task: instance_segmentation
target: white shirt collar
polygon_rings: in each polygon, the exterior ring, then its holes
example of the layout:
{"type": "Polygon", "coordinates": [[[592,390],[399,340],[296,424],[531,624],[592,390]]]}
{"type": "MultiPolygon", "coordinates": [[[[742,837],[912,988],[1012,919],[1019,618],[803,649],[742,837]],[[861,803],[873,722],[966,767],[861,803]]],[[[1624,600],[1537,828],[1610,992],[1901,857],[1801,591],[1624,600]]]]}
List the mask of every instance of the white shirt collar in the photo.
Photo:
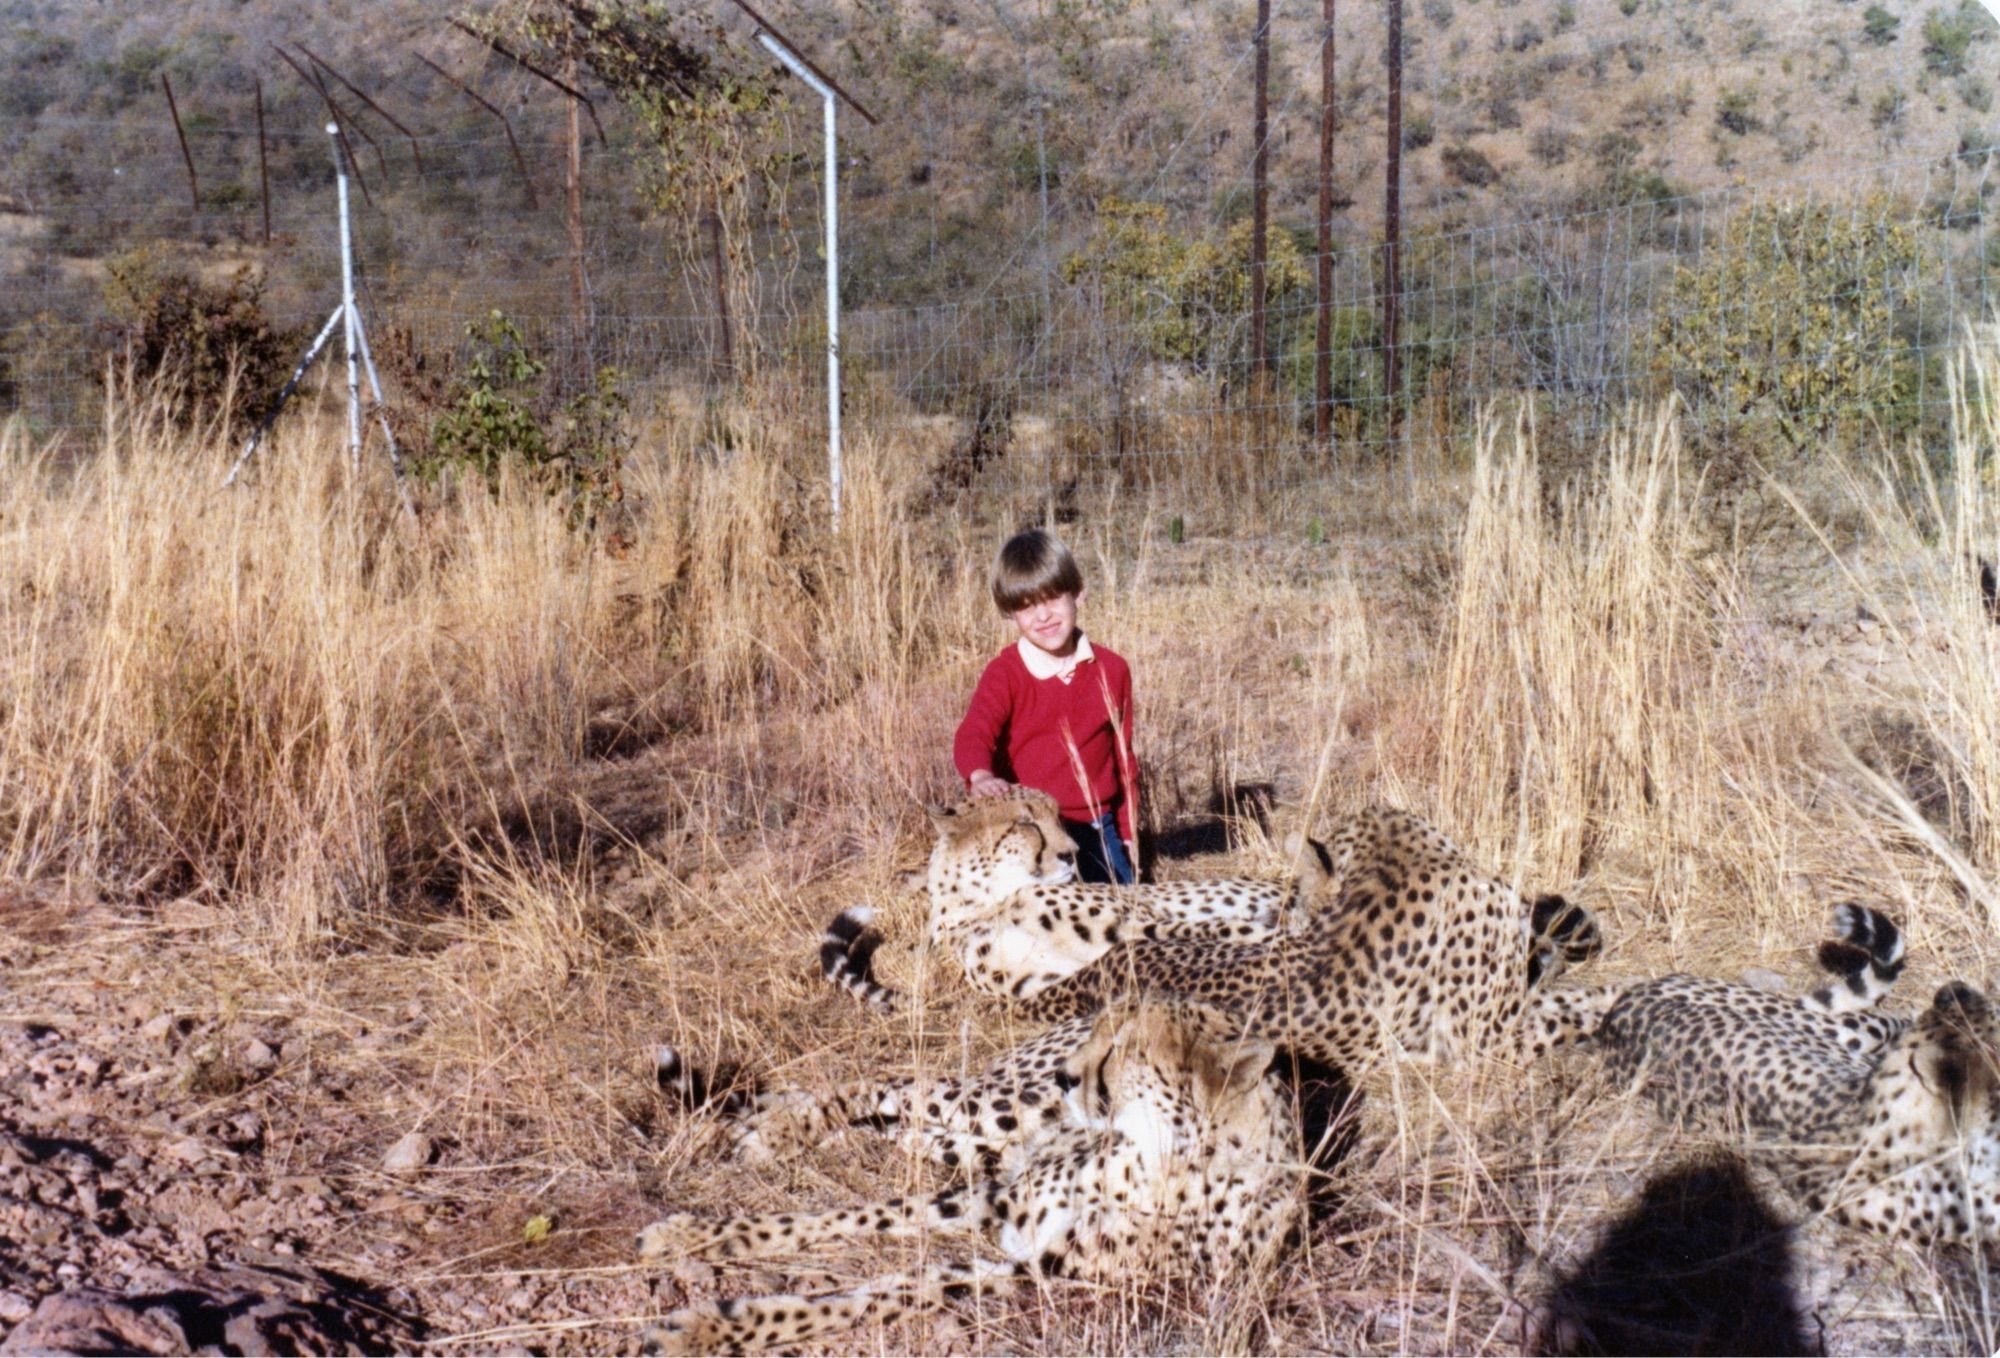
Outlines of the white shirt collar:
{"type": "Polygon", "coordinates": [[[1079,632],[1072,653],[1065,657],[1056,657],[1034,645],[1025,637],[1019,638],[1016,644],[1022,660],[1031,676],[1039,680],[1058,679],[1066,684],[1071,681],[1078,666],[1094,660],[1094,653],[1086,636],[1079,632]]]}

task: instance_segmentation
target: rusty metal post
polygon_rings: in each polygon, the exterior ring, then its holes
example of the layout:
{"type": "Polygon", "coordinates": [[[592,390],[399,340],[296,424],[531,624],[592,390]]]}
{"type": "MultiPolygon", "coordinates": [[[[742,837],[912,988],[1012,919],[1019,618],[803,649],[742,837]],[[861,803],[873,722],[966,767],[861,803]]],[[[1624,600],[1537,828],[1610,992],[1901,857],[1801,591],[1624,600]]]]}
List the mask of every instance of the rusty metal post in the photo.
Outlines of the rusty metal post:
{"type": "Polygon", "coordinates": [[[199,213],[200,205],[196,172],[180,117],[169,77],[166,72],[162,70],[161,78],[188,174],[193,209],[199,213]]]}
{"type": "Polygon", "coordinates": [[[1269,363],[1266,304],[1268,209],[1267,193],[1269,122],[1268,104],[1270,0],[1257,0],[1256,11],[1253,118],[1253,229],[1250,270],[1251,307],[1252,387],[1268,371],[1269,363]]]}
{"type": "MultiPolygon", "coordinates": [[[[367,94],[301,42],[296,44],[314,65],[324,70],[397,131],[404,136],[411,146],[415,169],[420,176],[423,172],[423,164],[417,136],[367,94]]],[[[379,147],[375,147],[386,178],[386,162],[380,152],[379,147]]]]}
{"type": "Polygon", "coordinates": [[[1314,432],[1317,443],[1330,445],[1332,404],[1331,367],[1333,272],[1331,221],[1333,209],[1333,149],[1338,124],[1335,14],[1336,0],[1323,0],[1323,28],[1321,48],[1321,101],[1317,235],[1314,432]]]}
{"type": "Polygon", "coordinates": [[[726,263],[720,207],[718,201],[708,214],[719,330],[722,375],[725,380],[732,380],[735,374],[731,318],[729,307],[726,263]]]}
{"type": "Polygon", "coordinates": [[[500,121],[510,146],[524,189],[524,195],[530,210],[537,210],[538,203],[534,188],[510,121],[503,112],[460,80],[420,53],[413,53],[419,61],[477,103],[500,121]]]}
{"type": "Polygon", "coordinates": [[[345,163],[351,170],[357,186],[361,188],[364,200],[372,208],[372,197],[351,144],[347,141],[343,125],[346,116],[332,98],[324,83],[304,68],[280,46],[274,43],[273,49],[300,77],[307,87],[319,94],[330,115],[330,132],[340,144],[340,150],[345,154],[345,163]]]}
{"type": "Polygon", "coordinates": [[[259,158],[263,229],[263,243],[268,246],[271,242],[270,199],[264,105],[260,77],[253,77],[255,86],[256,108],[259,139],[259,158]]]}
{"type": "MultiPolygon", "coordinates": [[[[586,383],[594,360],[594,339],[591,315],[589,282],[586,270],[582,185],[581,99],[572,95],[567,101],[567,151],[565,188],[571,259],[572,321],[572,352],[576,381],[586,383]]],[[[576,59],[571,55],[567,72],[572,85],[577,80],[576,59]]]]}
{"type": "Polygon", "coordinates": [[[1388,73],[1385,193],[1385,236],[1382,276],[1382,325],[1384,348],[1384,382],[1391,436],[1400,429],[1400,367],[1399,363],[1401,206],[1400,199],[1403,40],[1402,36],[1403,0],[1388,0],[1387,65],[1388,73]]]}

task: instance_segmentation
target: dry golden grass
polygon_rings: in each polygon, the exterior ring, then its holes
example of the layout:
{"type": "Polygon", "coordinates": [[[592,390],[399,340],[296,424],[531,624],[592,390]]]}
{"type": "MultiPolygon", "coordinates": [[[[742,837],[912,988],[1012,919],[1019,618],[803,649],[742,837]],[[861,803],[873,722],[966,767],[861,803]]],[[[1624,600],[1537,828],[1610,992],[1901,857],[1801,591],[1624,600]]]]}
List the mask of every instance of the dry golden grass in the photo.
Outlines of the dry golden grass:
{"type": "MultiPolygon", "coordinates": [[[[661,421],[630,468],[629,549],[617,555],[526,486],[427,490],[410,517],[370,467],[356,483],[332,420],[303,420],[265,451],[247,489],[217,489],[230,449],[210,432],[180,433],[136,400],[108,425],[103,456],[66,464],[6,433],[0,448],[0,873],[108,898],[133,924],[34,974],[37,985],[86,968],[199,1011],[286,1013],[337,1103],[296,1108],[295,1155],[368,1184],[388,1142],[414,1128],[444,1139],[441,1167],[413,1193],[444,1234],[416,1236],[418,1292],[544,1277],[591,1315],[458,1329],[463,1347],[613,1348],[682,1293],[629,1267],[628,1231],[662,1206],[759,1207],[904,1190],[930,1173],[859,1138],[771,1176],[726,1164],[649,1088],[648,1054],[659,1040],[811,1085],[872,1073],[975,1066],[1007,1037],[956,980],[891,947],[882,966],[926,1003],[886,1023],[826,990],[810,964],[819,927],[841,905],[872,900],[897,940],[917,937],[924,908],[903,880],[926,852],[918,803],[951,795],[948,737],[980,663],[1005,639],[983,585],[992,546],[1036,501],[1019,490],[936,494],[929,453],[914,436],[855,440],[842,532],[825,523],[810,436],[761,424],[750,401],[707,423],[661,421]],[[519,1223],[547,1209],[559,1230],[531,1249],[519,1223]]],[[[1997,545],[1995,350],[1971,349],[1950,477],[1914,456],[1828,466],[1813,486],[1781,486],[1799,528],[1786,552],[1742,550],[1713,528],[1665,413],[1612,440],[1588,489],[1545,487],[1528,431],[1490,419],[1425,472],[1341,471],[1262,492],[1247,452],[1196,478],[1083,481],[1067,535],[1091,580],[1085,624],[1134,662],[1149,819],[1165,876],[1281,866],[1251,806],[1275,797],[1275,831],[1382,798],[1425,812],[1499,873],[1599,910],[1611,943],[1604,977],[1771,967],[1802,983],[1826,908],[1848,898],[1884,905],[1909,925],[1912,1001],[1952,974],[1985,985],[1993,967],[2000,808],[1995,638],[1964,561],[1997,545]]],[[[1546,1276],[1677,1146],[1645,1117],[1561,1062],[1549,1072],[1389,1070],[1374,1081],[1339,1213],[1268,1286],[1228,1297],[1152,1293],[991,1305],[847,1346],[968,1351],[1515,1351],[1546,1276]]],[[[1806,1285],[1835,1349],[1995,1346],[1975,1275],[1815,1227],[1806,1285]]],[[[325,1247],[353,1259],[402,1218],[365,1216],[325,1247]]]]}

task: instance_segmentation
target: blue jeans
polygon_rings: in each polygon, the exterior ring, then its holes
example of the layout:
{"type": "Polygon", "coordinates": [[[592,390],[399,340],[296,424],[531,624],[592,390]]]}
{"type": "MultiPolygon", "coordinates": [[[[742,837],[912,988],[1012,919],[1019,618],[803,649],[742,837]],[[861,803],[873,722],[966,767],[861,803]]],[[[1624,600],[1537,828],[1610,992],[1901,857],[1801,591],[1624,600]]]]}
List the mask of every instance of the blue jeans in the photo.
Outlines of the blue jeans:
{"type": "Polygon", "coordinates": [[[1089,883],[1131,884],[1135,879],[1135,873],[1119,833],[1117,814],[1109,813],[1092,822],[1063,821],[1065,828],[1078,845],[1076,857],[1078,880],[1089,883]]]}

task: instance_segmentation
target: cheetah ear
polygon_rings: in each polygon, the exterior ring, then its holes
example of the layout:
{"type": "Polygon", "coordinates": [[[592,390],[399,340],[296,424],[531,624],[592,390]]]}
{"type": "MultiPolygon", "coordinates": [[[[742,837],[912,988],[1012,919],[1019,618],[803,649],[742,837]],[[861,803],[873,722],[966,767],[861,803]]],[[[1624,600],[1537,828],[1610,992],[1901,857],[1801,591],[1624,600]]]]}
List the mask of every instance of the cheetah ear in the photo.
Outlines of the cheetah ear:
{"type": "Polygon", "coordinates": [[[1093,1108],[1090,1101],[1094,1098],[1100,1069],[1111,1053],[1115,1040],[1124,1029],[1128,1015],[1125,1005],[1117,1005],[1101,1014],[1086,1039],[1065,1059],[1059,1075],[1059,1084],[1066,1090],[1081,1090],[1081,1107],[1086,1117],[1108,1117],[1109,1109],[1093,1108]]]}
{"type": "Polygon", "coordinates": [[[1286,836],[1283,847],[1287,861],[1296,867],[1298,890],[1305,895],[1312,895],[1332,880],[1332,857],[1322,843],[1307,836],[1301,831],[1293,831],[1286,836]]]}
{"type": "Polygon", "coordinates": [[[1205,1051],[1201,1054],[1211,1059],[1198,1059],[1195,1068],[1196,1094],[1211,1108],[1227,1107],[1260,1085],[1276,1056],[1276,1047],[1268,1042],[1244,1042],[1205,1051]]]}
{"type": "Polygon", "coordinates": [[[960,814],[957,807],[938,803],[932,803],[925,806],[925,810],[935,829],[941,833],[949,830],[960,820],[960,814]]]}

